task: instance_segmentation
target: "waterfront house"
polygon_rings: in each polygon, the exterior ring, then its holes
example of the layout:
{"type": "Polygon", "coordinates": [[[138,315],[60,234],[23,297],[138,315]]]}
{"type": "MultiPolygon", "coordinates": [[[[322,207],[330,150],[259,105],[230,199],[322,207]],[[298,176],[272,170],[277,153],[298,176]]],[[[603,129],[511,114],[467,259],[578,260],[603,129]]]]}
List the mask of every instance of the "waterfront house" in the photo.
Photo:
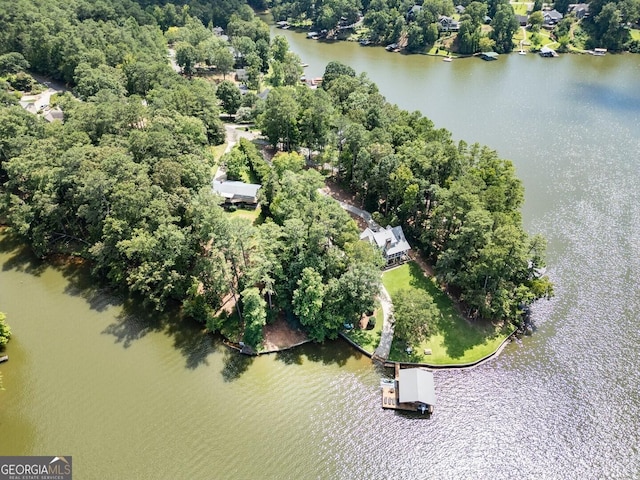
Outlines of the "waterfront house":
{"type": "Polygon", "coordinates": [[[408,252],[411,248],[405,237],[401,226],[392,227],[388,225],[386,229],[373,230],[367,227],[360,235],[360,240],[366,240],[377,247],[382,253],[388,265],[402,261],[408,258],[408,252]]]}
{"type": "Polygon", "coordinates": [[[516,15],[516,19],[518,22],[520,26],[527,26],[528,22],[528,16],[526,15],[516,15]]]}
{"type": "Polygon", "coordinates": [[[462,15],[465,11],[466,10],[464,6],[462,5],[458,5],[454,7],[456,8],[455,9],[457,14],[462,15]]]}
{"type": "Polygon", "coordinates": [[[440,16],[438,20],[438,29],[443,32],[455,31],[459,31],[459,23],[451,17],[445,16],[440,16]]]}
{"type": "Polygon", "coordinates": [[[547,11],[543,11],[543,26],[552,26],[557,24],[563,18],[563,14],[554,9],[547,11]]]}
{"type": "Polygon", "coordinates": [[[258,201],[257,194],[262,185],[256,184],[250,184],[238,181],[214,180],[212,184],[213,191],[225,199],[225,203],[230,204],[242,204],[248,206],[257,206],[258,201]]]}

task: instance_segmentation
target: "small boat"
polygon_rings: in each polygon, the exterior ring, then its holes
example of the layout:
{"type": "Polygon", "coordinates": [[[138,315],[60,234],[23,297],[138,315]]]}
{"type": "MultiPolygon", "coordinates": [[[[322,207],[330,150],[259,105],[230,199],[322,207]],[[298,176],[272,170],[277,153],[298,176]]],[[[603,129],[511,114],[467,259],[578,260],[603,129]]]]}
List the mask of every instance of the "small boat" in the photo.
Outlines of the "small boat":
{"type": "Polygon", "coordinates": [[[525,52],[522,48],[519,52],[519,55],[526,55],[526,50],[525,52]]]}
{"type": "Polygon", "coordinates": [[[444,57],[443,60],[445,62],[452,62],[452,57],[450,56],[446,56],[448,57],[444,57]]]}
{"type": "Polygon", "coordinates": [[[2,363],[8,361],[9,359],[8,355],[4,355],[6,356],[0,356],[0,363],[2,363]]]}

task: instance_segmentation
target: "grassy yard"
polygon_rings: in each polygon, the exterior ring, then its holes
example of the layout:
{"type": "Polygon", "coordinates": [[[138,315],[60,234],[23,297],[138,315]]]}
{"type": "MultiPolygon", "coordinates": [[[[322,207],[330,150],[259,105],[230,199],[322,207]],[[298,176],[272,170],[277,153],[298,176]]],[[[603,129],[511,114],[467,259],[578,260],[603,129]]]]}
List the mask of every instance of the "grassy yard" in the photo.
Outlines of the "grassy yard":
{"type": "Polygon", "coordinates": [[[422,289],[427,291],[433,298],[440,311],[440,316],[433,327],[434,333],[420,345],[412,345],[413,351],[411,355],[405,352],[406,344],[394,337],[389,360],[398,361],[427,363],[435,365],[456,364],[463,364],[477,361],[494,352],[508,335],[512,333],[512,326],[504,329],[494,327],[490,322],[471,322],[460,316],[457,312],[448,296],[437,286],[433,279],[425,277],[419,266],[413,262],[383,273],[383,282],[392,298],[402,289],[422,289]],[[424,349],[431,349],[432,355],[424,355],[424,349]]]}
{"type": "Polygon", "coordinates": [[[511,2],[511,6],[512,6],[516,15],[526,15],[528,10],[529,9],[531,5],[530,3],[520,2],[511,2]]]}
{"type": "Polygon", "coordinates": [[[375,313],[376,323],[374,329],[369,330],[354,329],[344,334],[351,340],[357,344],[366,351],[373,354],[379,343],[383,325],[383,313],[379,303],[377,303],[375,313]]]}
{"type": "Polygon", "coordinates": [[[640,40],[640,29],[631,29],[630,32],[631,36],[633,40],[640,40]]]}
{"type": "Polygon", "coordinates": [[[216,163],[218,163],[220,159],[224,153],[227,146],[226,142],[220,145],[210,147],[211,151],[212,154],[216,163]]]}
{"type": "Polygon", "coordinates": [[[239,208],[232,212],[227,212],[228,216],[232,218],[244,218],[248,219],[255,225],[259,223],[260,213],[261,215],[261,210],[259,206],[254,209],[245,209],[239,208]]]}

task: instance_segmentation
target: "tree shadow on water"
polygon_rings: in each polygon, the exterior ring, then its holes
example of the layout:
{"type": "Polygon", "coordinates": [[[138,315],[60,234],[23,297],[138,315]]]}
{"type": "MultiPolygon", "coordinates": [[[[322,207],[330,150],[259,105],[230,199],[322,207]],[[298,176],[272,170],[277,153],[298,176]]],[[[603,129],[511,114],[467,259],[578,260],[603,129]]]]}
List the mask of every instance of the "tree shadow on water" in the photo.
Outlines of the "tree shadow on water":
{"type": "Polygon", "coordinates": [[[221,372],[224,382],[231,382],[240,378],[249,368],[254,361],[256,357],[242,354],[234,349],[227,349],[224,354],[223,362],[224,366],[221,372]]]}
{"type": "Polygon", "coordinates": [[[63,275],[68,282],[65,288],[64,293],[71,296],[78,296],[84,299],[92,310],[102,312],[114,306],[121,306],[125,301],[125,296],[122,292],[118,292],[91,276],[91,273],[87,264],[83,261],[66,261],[63,263],[55,265],[63,275]]]}
{"type": "Polygon", "coordinates": [[[141,302],[129,298],[122,304],[122,311],[115,322],[105,328],[101,333],[111,335],[115,338],[115,342],[122,344],[124,348],[129,348],[133,342],[140,339],[153,332],[162,333],[170,337],[173,341],[173,347],[182,354],[186,362],[185,367],[192,370],[202,365],[208,365],[207,357],[218,349],[220,343],[198,323],[192,319],[183,317],[178,308],[174,306],[163,312],[158,311],[142,306],[141,302]]]}
{"type": "Polygon", "coordinates": [[[10,271],[14,270],[20,272],[24,272],[36,276],[40,276],[48,266],[47,263],[37,258],[26,244],[16,235],[4,230],[0,230],[0,254],[12,254],[3,264],[2,271],[10,271]]]}
{"type": "Polygon", "coordinates": [[[277,359],[288,365],[301,365],[303,356],[309,360],[315,362],[319,362],[325,365],[336,364],[340,366],[344,366],[350,358],[359,359],[364,355],[350,346],[347,342],[340,339],[335,340],[328,340],[321,344],[315,343],[308,343],[276,354],[277,359]]]}
{"type": "Polygon", "coordinates": [[[181,352],[186,362],[186,368],[191,369],[195,369],[201,365],[209,365],[207,358],[210,354],[218,350],[220,346],[221,342],[194,320],[184,318],[178,314],[169,316],[167,320],[168,324],[165,332],[172,337],[174,342],[174,347],[181,352]]]}
{"type": "Polygon", "coordinates": [[[129,348],[134,341],[142,338],[151,332],[158,332],[163,330],[163,320],[166,320],[166,314],[159,312],[154,312],[148,311],[135,303],[133,300],[129,299],[123,302],[121,313],[116,317],[116,321],[105,328],[101,333],[113,336],[116,343],[122,344],[124,348],[129,348]]]}
{"type": "Polygon", "coordinates": [[[290,349],[281,351],[275,354],[275,358],[280,361],[286,365],[302,365],[303,359],[302,347],[295,347],[290,349]]]}

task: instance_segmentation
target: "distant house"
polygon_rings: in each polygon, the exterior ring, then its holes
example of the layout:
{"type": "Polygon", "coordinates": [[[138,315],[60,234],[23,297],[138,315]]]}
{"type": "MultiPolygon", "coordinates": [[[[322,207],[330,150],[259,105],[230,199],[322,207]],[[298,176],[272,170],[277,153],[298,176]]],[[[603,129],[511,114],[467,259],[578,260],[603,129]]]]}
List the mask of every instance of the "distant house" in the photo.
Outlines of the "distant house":
{"type": "Polygon", "coordinates": [[[54,108],[49,110],[44,113],[44,119],[49,122],[60,121],[61,123],[64,119],[64,115],[63,112],[60,108],[56,107],[54,108]]]}
{"type": "Polygon", "coordinates": [[[376,231],[369,228],[365,229],[360,235],[360,239],[369,241],[373,245],[380,249],[388,264],[395,263],[401,261],[406,257],[408,252],[411,248],[405,237],[401,226],[392,227],[387,225],[387,228],[376,231]]]}
{"type": "Polygon", "coordinates": [[[526,15],[516,15],[516,19],[518,22],[520,26],[526,26],[528,23],[528,16],[526,15]]]}
{"type": "Polygon", "coordinates": [[[217,26],[215,27],[214,27],[212,31],[216,36],[220,36],[224,35],[224,31],[222,27],[217,26]]]}
{"type": "Polygon", "coordinates": [[[485,24],[490,24],[492,22],[492,18],[488,15],[484,17],[483,20],[485,24]]]}
{"type": "Polygon", "coordinates": [[[248,79],[248,75],[245,69],[236,69],[235,74],[236,80],[239,82],[246,82],[248,79]]]}
{"type": "Polygon", "coordinates": [[[408,21],[414,20],[422,9],[422,7],[423,6],[415,4],[417,5],[414,5],[408,9],[406,17],[408,21]]]}
{"type": "Polygon", "coordinates": [[[460,5],[456,5],[455,8],[457,14],[462,15],[465,11],[466,10],[464,6],[460,5]]]}
{"type": "Polygon", "coordinates": [[[578,4],[570,4],[568,7],[568,13],[573,13],[578,20],[585,18],[589,16],[589,3],[580,3],[578,4]]]}
{"type": "Polygon", "coordinates": [[[257,94],[258,98],[265,101],[270,93],[270,89],[269,88],[265,88],[264,90],[257,94]]]}
{"type": "Polygon", "coordinates": [[[557,24],[563,18],[563,14],[554,9],[552,10],[542,12],[543,16],[543,25],[548,26],[552,26],[557,24]]]}
{"type": "Polygon", "coordinates": [[[459,23],[451,17],[444,16],[440,16],[438,20],[438,29],[445,32],[454,31],[459,31],[459,23]]]}
{"type": "Polygon", "coordinates": [[[250,184],[238,181],[224,181],[214,180],[212,186],[215,193],[221,196],[225,199],[225,203],[232,204],[236,204],[257,205],[258,201],[257,194],[262,185],[256,184],[250,184]]]}

